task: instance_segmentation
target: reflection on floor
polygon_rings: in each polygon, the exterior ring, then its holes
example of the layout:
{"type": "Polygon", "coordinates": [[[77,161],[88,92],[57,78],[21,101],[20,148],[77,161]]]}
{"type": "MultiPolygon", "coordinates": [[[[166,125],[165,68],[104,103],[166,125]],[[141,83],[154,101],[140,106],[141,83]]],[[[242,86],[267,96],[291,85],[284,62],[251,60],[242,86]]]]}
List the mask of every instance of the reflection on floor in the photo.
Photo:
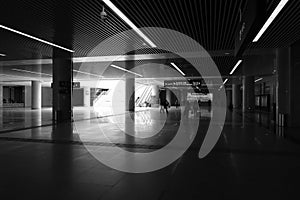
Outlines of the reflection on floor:
{"type": "MultiPolygon", "coordinates": [[[[139,112],[88,120],[79,120],[72,124],[63,124],[56,126],[47,126],[0,134],[0,154],[1,158],[0,169],[0,191],[1,199],[129,199],[243,199],[290,199],[298,194],[298,181],[300,177],[300,145],[284,136],[277,134],[253,121],[249,115],[242,115],[238,112],[228,112],[222,134],[212,152],[202,160],[197,157],[199,149],[213,114],[209,109],[202,108],[199,112],[193,113],[189,112],[187,116],[182,115],[181,109],[172,108],[168,114],[159,112],[159,109],[152,108],[139,112]],[[169,166],[154,172],[139,174],[124,173],[110,168],[99,162],[89,153],[84,145],[100,147],[107,152],[120,147],[135,152],[143,152],[154,151],[168,144],[174,138],[181,123],[192,122],[194,119],[199,121],[198,133],[191,147],[179,159],[169,166]]],[[[24,113],[23,118],[27,120],[24,113]]],[[[183,129],[188,130],[190,126],[183,129]]]]}
{"type": "MultiPolygon", "coordinates": [[[[16,130],[21,130],[29,128],[52,125],[52,108],[44,108],[37,110],[33,110],[29,108],[0,108],[0,133],[16,130]]],[[[79,121],[83,120],[94,119],[98,117],[104,117],[108,115],[99,116],[92,107],[73,107],[73,117],[74,121],[79,121]]],[[[137,108],[137,111],[143,110],[147,109],[142,107],[143,108],[137,108]]]]}

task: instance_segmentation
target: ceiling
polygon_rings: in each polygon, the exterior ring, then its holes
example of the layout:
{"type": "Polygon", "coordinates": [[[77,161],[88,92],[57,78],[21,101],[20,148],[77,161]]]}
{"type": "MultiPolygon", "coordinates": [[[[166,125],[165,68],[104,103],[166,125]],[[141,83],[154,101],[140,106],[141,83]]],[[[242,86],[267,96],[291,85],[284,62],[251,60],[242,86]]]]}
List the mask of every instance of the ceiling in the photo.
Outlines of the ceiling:
{"type": "MultiPolygon", "coordinates": [[[[130,29],[115,13],[105,6],[109,18],[105,21],[100,21],[100,13],[104,4],[101,0],[32,0],[28,1],[20,0],[5,0],[0,9],[0,24],[74,50],[74,57],[114,55],[108,48],[91,51],[101,42],[117,34],[130,29]]],[[[239,15],[239,9],[245,7],[247,0],[166,0],[162,1],[154,0],[111,0],[137,27],[161,27],[176,30],[189,36],[198,42],[209,52],[215,52],[211,54],[222,75],[227,75],[238,60],[233,56],[235,33],[238,25],[239,15]]],[[[300,39],[300,0],[291,0],[258,42],[250,45],[248,49],[285,47],[300,39]]],[[[0,28],[0,53],[5,53],[7,57],[0,57],[0,61],[48,58],[52,58],[52,47],[0,28]]],[[[280,0],[266,0],[269,14],[275,7],[280,0]]],[[[181,60],[178,65],[187,71],[190,66],[181,60]]],[[[0,70],[10,75],[18,75],[6,68],[0,70]]],[[[44,66],[42,70],[51,73],[51,66],[44,66]]],[[[152,53],[157,51],[148,49],[139,53],[152,53]]],[[[147,35],[151,40],[153,35],[147,31],[147,35]]],[[[86,71],[92,71],[87,66],[86,71]]],[[[21,74],[27,77],[28,74],[21,74]]]]}

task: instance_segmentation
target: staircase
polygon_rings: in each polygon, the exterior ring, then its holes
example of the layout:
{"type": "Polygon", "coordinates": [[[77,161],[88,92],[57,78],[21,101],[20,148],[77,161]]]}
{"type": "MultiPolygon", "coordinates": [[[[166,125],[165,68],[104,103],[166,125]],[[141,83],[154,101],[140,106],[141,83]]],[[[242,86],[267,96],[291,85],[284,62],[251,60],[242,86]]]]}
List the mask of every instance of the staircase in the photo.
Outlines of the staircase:
{"type": "Polygon", "coordinates": [[[137,101],[136,99],[135,106],[138,107],[142,107],[146,106],[145,103],[146,102],[150,103],[152,90],[151,86],[146,86],[142,92],[141,95],[137,101]]]}

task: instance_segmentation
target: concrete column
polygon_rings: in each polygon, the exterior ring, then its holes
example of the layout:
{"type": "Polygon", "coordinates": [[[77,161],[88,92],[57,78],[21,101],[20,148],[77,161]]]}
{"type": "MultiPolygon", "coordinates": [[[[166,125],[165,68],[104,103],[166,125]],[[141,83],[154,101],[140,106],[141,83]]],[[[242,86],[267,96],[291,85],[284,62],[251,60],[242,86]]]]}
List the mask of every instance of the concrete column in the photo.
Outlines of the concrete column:
{"type": "Polygon", "coordinates": [[[181,96],[180,102],[183,106],[184,105],[187,98],[187,94],[185,89],[180,89],[180,98],[181,96]]]}
{"type": "Polygon", "coordinates": [[[299,85],[300,69],[300,54],[299,56],[300,48],[300,40],[292,45],[291,46],[291,65],[290,76],[291,74],[290,83],[290,89],[291,93],[290,97],[291,105],[291,118],[289,124],[292,127],[300,127],[300,100],[300,89],[299,85]]]}
{"type": "Polygon", "coordinates": [[[300,125],[300,114],[299,116],[300,108],[300,97],[299,92],[300,94],[300,89],[298,85],[300,73],[300,58],[299,54],[300,48],[300,41],[293,43],[290,48],[281,48],[276,50],[277,66],[277,83],[276,87],[277,91],[276,100],[276,123],[282,126],[299,127],[300,125]]]}
{"type": "Polygon", "coordinates": [[[171,106],[171,90],[167,88],[166,89],[166,99],[169,103],[171,106]]]}
{"type": "Polygon", "coordinates": [[[133,78],[127,78],[125,82],[125,110],[128,111],[134,112],[135,108],[135,79],[133,78]]]}
{"type": "Polygon", "coordinates": [[[255,103],[254,88],[254,76],[244,76],[243,79],[243,112],[249,111],[253,111],[255,107],[255,103]]]}
{"type": "Polygon", "coordinates": [[[72,63],[72,54],[66,51],[61,50],[54,47],[53,52],[53,119],[54,123],[67,122],[72,121],[72,78],[73,80],[72,72],[73,68],[72,63]]]}
{"type": "Polygon", "coordinates": [[[3,87],[4,86],[0,85],[0,107],[4,106],[3,105],[3,87]]]}
{"type": "Polygon", "coordinates": [[[25,86],[25,106],[26,108],[30,108],[31,106],[31,86],[25,86]]]}
{"type": "Polygon", "coordinates": [[[232,104],[232,90],[228,89],[226,89],[226,95],[227,107],[230,108],[231,108],[232,104]]]}
{"type": "Polygon", "coordinates": [[[40,81],[32,81],[31,84],[31,108],[34,109],[41,109],[42,101],[42,85],[40,81]]]}
{"type": "Polygon", "coordinates": [[[240,85],[236,84],[233,84],[232,87],[232,102],[233,108],[237,108],[240,107],[241,103],[241,98],[240,89],[240,85]]]}
{"type": "Polygon", "coordinates": [[[151,87],[152,91],[151,96],[151,106],[154,107],[158,107],[159,99],[159,87],[156,85],[152,85],[151,87]]]}
{"type": "Polygon", "coordinates": [[[84,95],[83,99],[84,97],[84,106],[86,107],[90,107],[90,88],[88,87],[84,87],[84,91],[82,92],[84,92],[83,97],[84,95]]]}
{"type": "Polygon", "coordinates": [[[291,106],[290,101],[291,103],[290,95],[291,97],[290,84],[290,54],[291,56],[290,48],[282,48],[276,50],[276,55],[277,75],[277,83],[276,88],[277,92],[276,97],[276,124],[284,125],[285,124],[281,124],[279,116],[284,115],[287,117],[289,116],[291,112],[290,108],[291,106]]]}
{"type": "MultiPolygon", "coordinates": [[[[128,73],[127,75],[126,73],[125,88],[125,111],[135,112],[135,79],[133,75],[128,73]]],[[[134,61],[126,61],[125,66],[126,69],[131,70],[134,66],[134,61]]]]}

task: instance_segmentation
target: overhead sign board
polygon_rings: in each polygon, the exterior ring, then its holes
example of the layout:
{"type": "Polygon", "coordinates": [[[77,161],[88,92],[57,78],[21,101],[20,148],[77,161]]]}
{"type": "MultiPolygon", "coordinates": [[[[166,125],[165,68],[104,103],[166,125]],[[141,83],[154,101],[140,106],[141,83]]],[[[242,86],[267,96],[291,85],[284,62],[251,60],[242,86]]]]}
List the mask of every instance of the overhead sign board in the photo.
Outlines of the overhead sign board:
{"type": "Polygon", "coordinates": [[[195,79],[191,80],[165,80],[164,83],[164,87],[200,87],[202,85],[203,81],[203,79],[195,79]]]}

